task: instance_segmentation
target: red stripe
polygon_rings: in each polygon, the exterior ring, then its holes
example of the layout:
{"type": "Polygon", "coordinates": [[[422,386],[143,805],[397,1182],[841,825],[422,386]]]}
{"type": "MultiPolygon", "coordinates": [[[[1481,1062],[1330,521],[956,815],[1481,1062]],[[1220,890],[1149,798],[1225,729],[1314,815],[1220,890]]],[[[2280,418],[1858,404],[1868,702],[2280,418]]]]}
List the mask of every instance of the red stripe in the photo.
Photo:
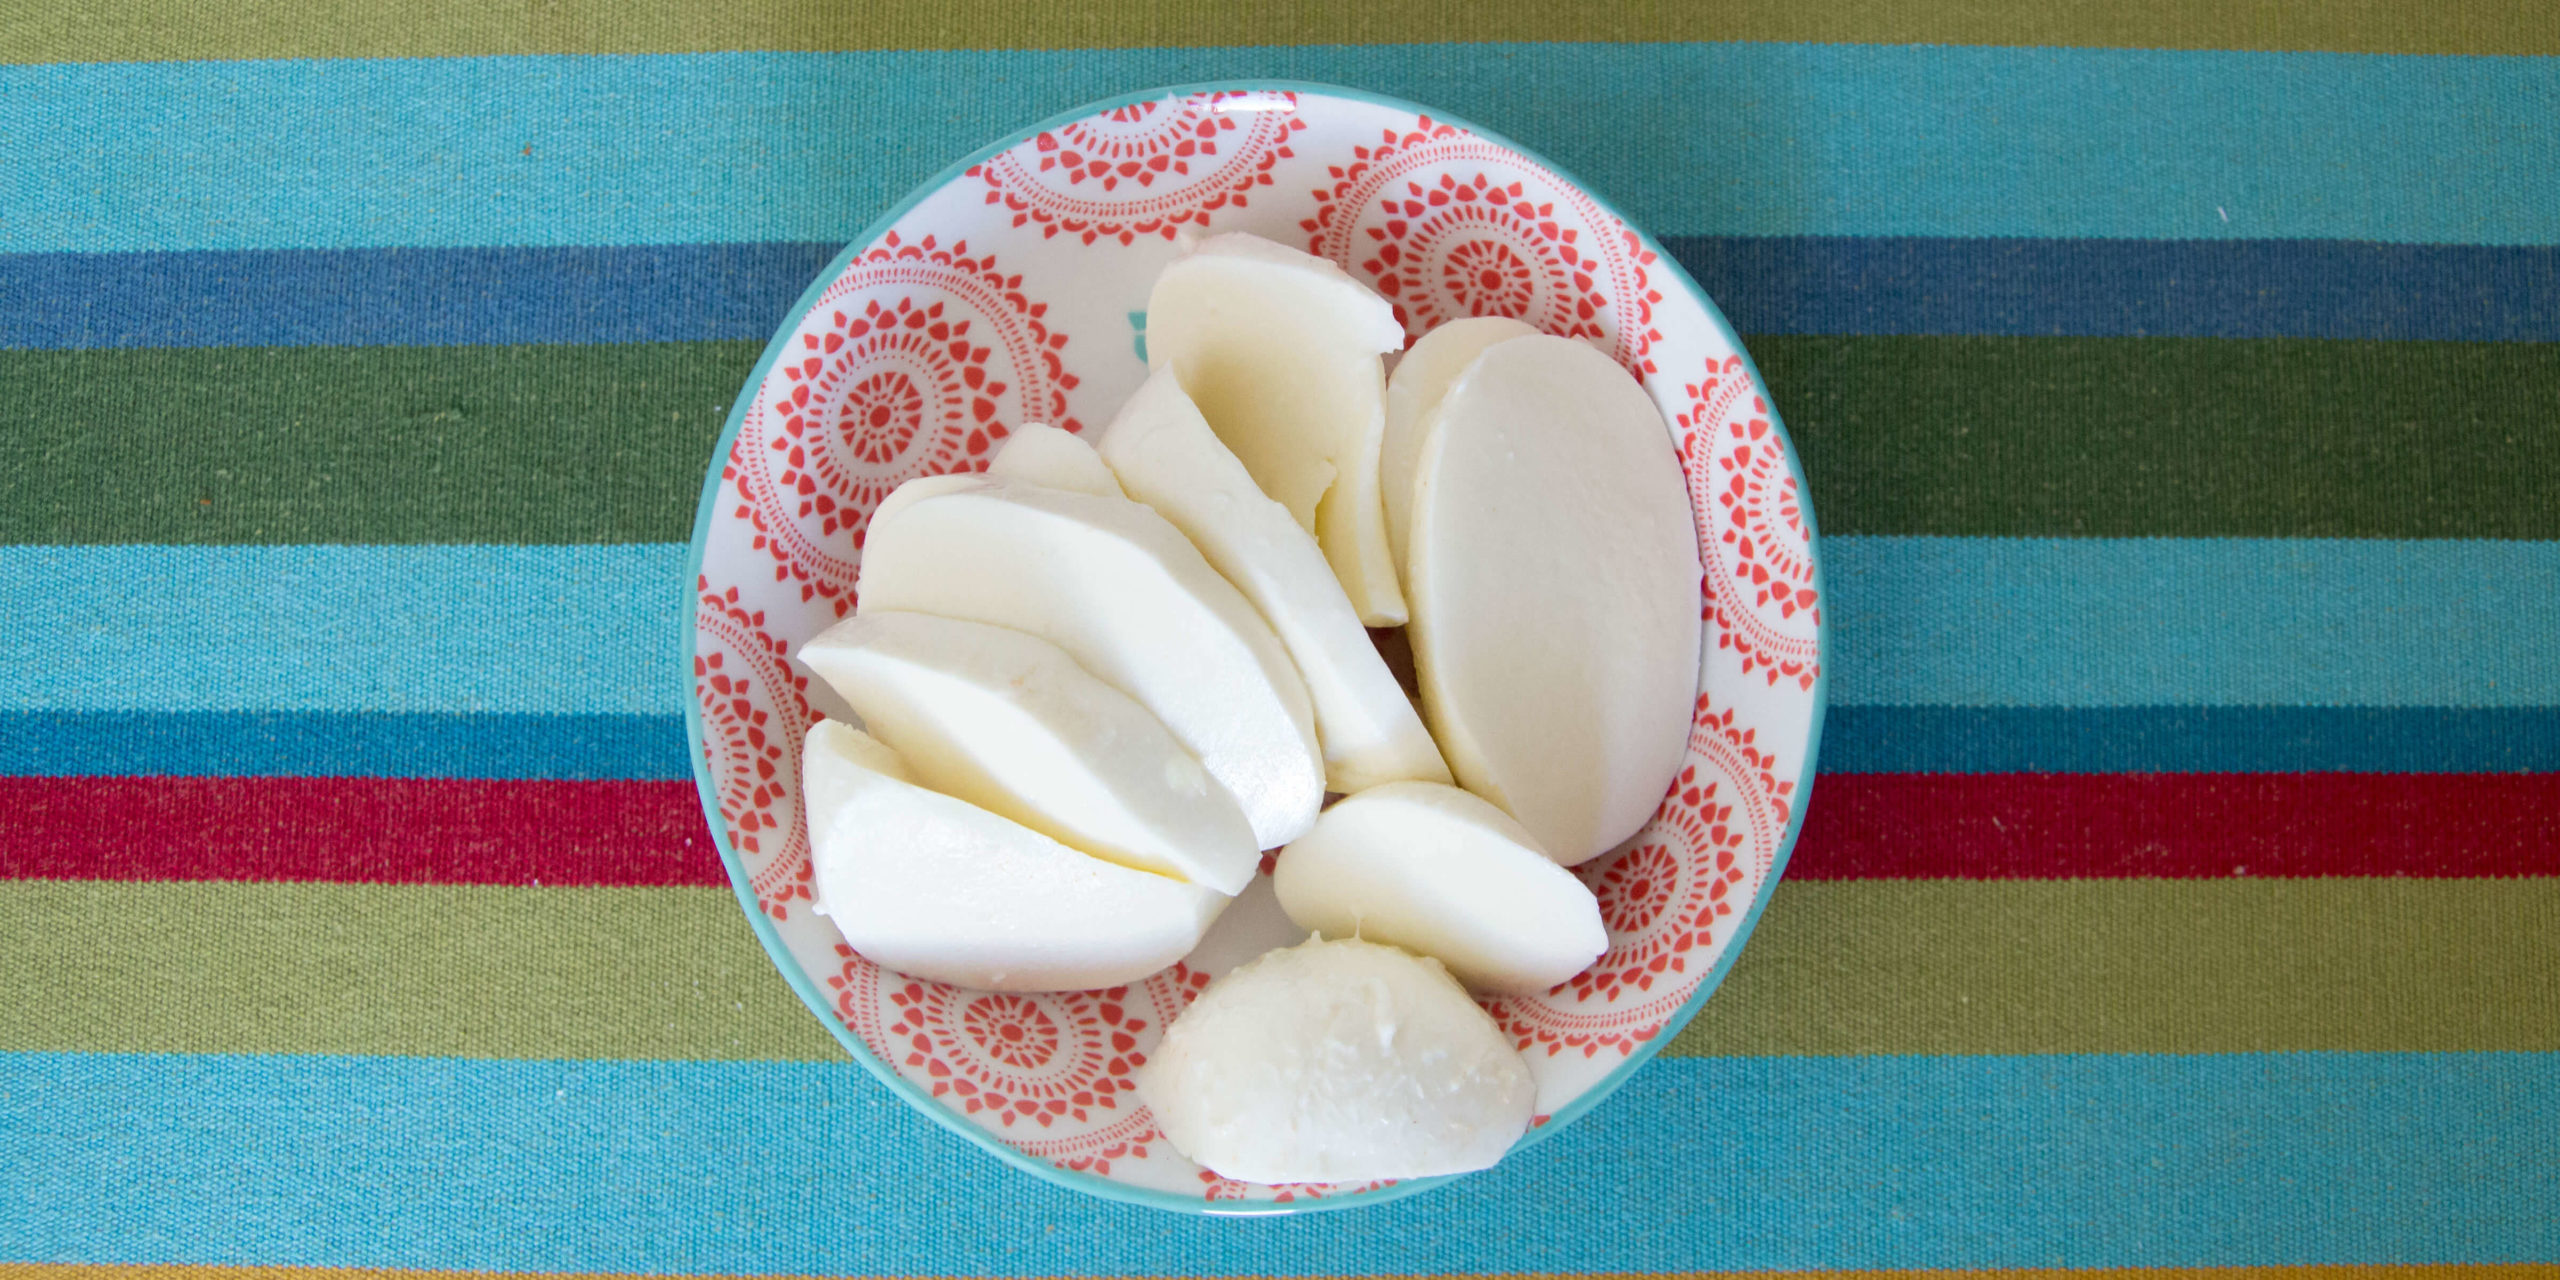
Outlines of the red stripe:
{"type": "Polygon", "coordinates": [[[516,781],[352,778],[0,777],[0,878],[147,880],[268,880],[570,886],[718,885],[727,883],[690,781],[516,781]]]}
{"type": "Polygon", "coordinates": [[[1941,878],[2491,877],[2560,875],[2560,774],[2301,774],[1826,774],[1818,780],[1787,877],[1812,879],[1941,878]]]}

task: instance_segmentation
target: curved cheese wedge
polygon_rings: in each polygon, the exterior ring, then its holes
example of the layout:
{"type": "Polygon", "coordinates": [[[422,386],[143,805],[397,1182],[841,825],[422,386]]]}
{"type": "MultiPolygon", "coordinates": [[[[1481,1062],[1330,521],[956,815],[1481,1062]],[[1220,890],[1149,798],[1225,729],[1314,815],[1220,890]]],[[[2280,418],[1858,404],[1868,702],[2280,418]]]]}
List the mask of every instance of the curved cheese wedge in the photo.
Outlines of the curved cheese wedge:
{"type": "Polygon", "coordinates": [[[1235,894],[1255,877],[1261,849],[1237,804],[1151,714],[1129,697],[1086,672],[1059,648],[1026,633],[985,624],[867,607],[804,645],[798,656],[849,703],[869,733],[897,752],[920,784],[980,806],[1095,857],[1235,894]]]}
{"type": "Polygon", "coordinates": [[[1145,337],[1151,369],[1173,368],[1183,388],[1263,490],[1315,536],[1365,626],[1399,626],[1407,616],[1386,538],[1377,467],[1384,416],[1381,353],[1402,349],[1405,335],[1388,302],[1329,262],[1245,233],[1229,233],[1205,238],[1161,273],[1149,298],[1145,337]]]}
{"type": "Polygon", "coordinates": [[[1192,949],[1228,899],[1212,890],[1095,859],[985,810],[914,784],[895,753],[856,729],[821,720],[805,739],[803,774],[814,878],[828,917],[852,947],[877,963],[913,976],[996,991],[1076,990],[1123,985],[1159,971],[1192,949]]]}
{"type": "Polygon", "coordinates": [[[1089,443],[1073,433],[1046,424],[1029,423],[1016,429],[989,462],[984,475],[1002,482],[1041,486],[1113,497],[1126,496],[1115,477],[1089,443]]]}
{"type": "Polygon", "coordinates": [[[1531,1074],[1510,1040],[1438,963],[1371,942],[1320,940],[1269,953],[1213,982],[1171,1025],[1138,1076],[1138,1090],[1175,1148],[1221,1176],[1252,1182],[1354,1181],[1453,1174],[1491,1166],[1524,1134],[1536,1100],[1531,1074]]]}
{"type": "Polygon", "coordinates": [[[1476,317],[1446,322],[1432,329],[1402,355],[1387,383],[1379,473],[1390,553],[1401,573],[1407,562],[1414,472],[1427,434],[1429,416],[1461,373],[1485,349],[1497,343],[1538,333],[1531,325],[1505,317],[1476,317]]]}
{"type": "Polygon", "coordinates": [[[1330,790],[1346,793],[1401,779],[1448,781],[1451,777],[1422,721],[1374,646],[1312,537],[1258,489],[1244,467],[1212,431],[1168,369],[1152,375],[1099,438],[1098,449],[1131,495],[1166,517],[1257,607],[1287,648],[1309,691],[1330,790]]]}
{"type": "Polygon", "coordinates": [[[1233,797],[1251,825],[1258,848],[1276,847],[1306,830],[1322,801],[1323,773],[1307,691],[1281,643],[1248,601],[1164,518],[1135,501],[980,480],[901,503],[899,489],[869,531],[856,588],[862,608],[921,612],[1022,630],[1060,647],[1079,665],[1148,709],[1233,797]]]}
{"type": "Polygon", "coordinates": [[[1443,399],[1417,467],[1409,563],[1414,614],[1410,632],[1426,718],[1460,783],[1515,816],[1551,856],[1570,866],[1604,852],[1640,828],[1659,805],[1683,759],[1700,670],[1701,569],[1683,474],[1661,414],[1644,390],[1609,358],[1581,342],[1536,335],[1498,344],[1477,357],[1443,399]]]}
{"type": "Polygon", "coordinates": [[[1295,924],[1333,938],[1355,936],[1400,946],[1440,961],[1473,992],[1533,995],[1574,977],[1607,949],[1609,939],[1595,898],[1579,879],[1547,857],[1521,825],[1484,800],[1457,788],[1424,783],[1398,783],[1357,794],[1327,809],[1312,829],[1281,852],[1273,875],[1279,902],[1295,924]]]}

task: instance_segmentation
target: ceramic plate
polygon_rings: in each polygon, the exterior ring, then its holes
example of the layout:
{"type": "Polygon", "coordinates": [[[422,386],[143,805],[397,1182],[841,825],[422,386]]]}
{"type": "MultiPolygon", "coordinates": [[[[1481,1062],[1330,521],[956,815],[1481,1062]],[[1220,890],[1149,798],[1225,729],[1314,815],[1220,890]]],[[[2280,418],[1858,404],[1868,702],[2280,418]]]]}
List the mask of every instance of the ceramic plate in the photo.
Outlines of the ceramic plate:
{"type": "Polygon", "coordinates": [[[1534,1144],[1607,1096],[1687,1021],[1729,967],[1781,871],[1803,811],[1824,705],[1823,587],[1797,459],[1746,355],[1713,305],[1658,245],[1551,164],[1487,131],[1411,104],[1327,86],[1250,83],[1150,91],[1055,118],[952,168],[874,226],[799,301],[735,406],[704,488],[692,542],[696,610],[688,625],[691,741],[705,810],[742,903],[778,969],[848,1050],[909,1103],[1013,1164],[1090,1194],[1194,1211],[1263,1212],[1377,1202],[1438,1182],[1270,1187],[1218,1179],[1172,1150],[1133,1091],[1133,1074],[1172,1017],[1218,972],[1291,935],[1262,880],[1186,961],[1128,988],[1040,996],[981,993],[905,977],[856,956],[815,907],[798,784],[798,744],[812,720],[843,709],[791,659],[798,645],[850,611],[866,517],[890,489],[915,476],[978,469],[1019,423],[1098,428],[1144,378],[1144,301],[1184,234],[1247,230],[1333,259],[1388,297],[1414,336],[1452,317],[1500,314],[1597,345],[1640,378],[1661,408],[1686,471],[1706,576],[1704,657],[1686,766],[1653,822],[1619,849],[1576,869],[1598,896],[1613,945],[1585,974],[1545,995],[1485,1005],[1517,1041],[1539,1082],[1534,1144]]]}

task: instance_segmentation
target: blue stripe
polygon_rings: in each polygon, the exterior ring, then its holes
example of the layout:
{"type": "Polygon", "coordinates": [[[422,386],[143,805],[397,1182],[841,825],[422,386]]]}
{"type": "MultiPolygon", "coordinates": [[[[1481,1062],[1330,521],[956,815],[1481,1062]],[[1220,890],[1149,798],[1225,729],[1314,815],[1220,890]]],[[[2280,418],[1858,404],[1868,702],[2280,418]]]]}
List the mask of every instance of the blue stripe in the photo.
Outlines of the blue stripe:
{"type": "Polygon", "coordinates": [[[2560,772],[2560,708],[2178,707],[2079,708],[1858,706],[1832,708],[1825,722],[1820,768],[1823,773],[2049,773],[2328,772],[2458,773],[2560,772]]]}
{"type": "Polygon", "coordinates": [[[2540,707],[2560,703],[2560,542],[1839,537],[1823,540],[1829,623],[1833,628],[1831,705],[2096,706],[2289,705],[2540,707]]]}
{"type": "MultiPolygon", "coordinates": [[[[2400,245],[2327,241],[2171,241],[1684,236],[1666,244],[1744,333],[2282,337],[2560,342],[2560,248],[2400,245]]],[[[764,338],[836,247],[828,243],[671,246],[249,251],[0,255],[0,348],[52,349],[191,346],[608,343],[764,338]]]]}
{"type": "Polygon", "coordinates": [[[0,709],[183,711],[245,710],[518,713],[677,713],[681,707],[677,620],[690,600],[682,545],[637,544],[578,546],[0,547],[0,623],[17,647],[0,671],[0,709]]]}
{"type": "Polygon", "coordinates": [[[1253,1223],[1186,1218],[1090,1200],[1009,1171],[906,1109],[851,1065],[13,1054],[0,1063],[0,1256],[26,1261],[238,1263],[618,1272],[975,1275],[1668,1272],[1720,1268],[2105,1266],[2527,1260],[2560,1257],[2560,1054],[1662,1060],[1558,1137],[1490,1172],[1413,1199],[1352,1214],[1253,1223]]]}
{"type": "Polygon", "coordinates": [[[33,712],[0,713],[0,776],[285,776],[681,780],[692,777],[681,717],[666,715],[393,714],[362,712],[33,712]]]}
{"type": "Polygon", "coordinates": [[[2074,49],[1782,45],[1464,45],[784,54],[56,65],[0,67],[0,252],[423,245],[844,241],[914,185],[981,145],[1075,104],[1156,84],[1251,76],[1333,81],[1427,102],[1543,149],[1656,234],[2311,238],[2462,244],[2560,244],[2560,132],[2518,124],[2560,117],[2560,59],[2074,49]]]}
{"type": "MultiPolygon", "coordinates": [[[[1827,722],[1820,765],[1823,773],[2560,772],[2560,708],[2155,707],[2079,708],[1862,706],[1834,708],[1827,722]]],[[[678,780],[691,777],[680,717],[665,715],[532,715],[305,712],[32,712],[0,713],[0,776],[311,776],[678,780]]]]}
{"type": "MultiPolygon", "coordinates": [[[[1825,540],[1833,706],[2075,707],[2304,706],[2546,708],[2560,705],[2560,542],[2104,539],[2034,540],[1844,537],[1825,540]]],[[[0,619],[19,656],[0,668],[0,711],[341,711],[676,715],[683,705],[672,641],[689,600],[680,545],[581,547],[0,547],[0,619]]]]}

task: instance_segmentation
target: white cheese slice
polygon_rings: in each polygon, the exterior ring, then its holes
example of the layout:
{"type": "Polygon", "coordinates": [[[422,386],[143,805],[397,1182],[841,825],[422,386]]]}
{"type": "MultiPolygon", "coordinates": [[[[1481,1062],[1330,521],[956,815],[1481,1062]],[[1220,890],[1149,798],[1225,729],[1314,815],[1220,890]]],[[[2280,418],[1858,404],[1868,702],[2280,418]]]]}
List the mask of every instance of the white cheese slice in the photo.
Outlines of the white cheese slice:
{"type": "Polygon", "coordinates": [[[1476,317],[1446,322],[1432,329],[1401,356],[1387,382],[1379,474],[1391,557],[1401,573],[1407,564],[1414,473],[1426,436],[1429,418],[1450,386],[1476,357],[1493,344],[1539,332],[1527,323],[1504,317],[1476,317]]]}
{"type": "Polygon", "coordinates": [[[1016,429],[988,463],[985,473],[989,478],[1009,483],[1035,485],[1114,497],[1125,496],[1113,474],[1087,441],[1075,434],[1053,426],[1031,422],[1016,429]]]}
{"type": "Polygon", "coordinates": [[[866,608],[805,644],[798,657],[849,703],[869,733],[899,753],[919,783],[1013,820],[1092,856],[1234,894],[1254,878],[1260,858],[1250,825],[1232,798],[1146,709],[1077,665],[1062,649],[1022,631],[923,614],[866,608]]]}
{"type": "Polygon", "coordinates": [[[1449,781],[1451,777],[1417,712],[1378,653],[1311,535],[1257,487],[1244,466],[1215,434],[1169,370],[1159,370],[1131,397],[1096,445],[1130,495],[1159,512],[1194,543],[1211,564],[1250,599],[1287,648],[1309,691],[1329,789],[1345,794],[1399,779],[1449,781]]]}
{"type": "Polygon", "coordinates": [[[834,721],[821,721],[808,732],[802,764],[813,873],[826,916],[858,953],[900,973],[966,987],[1003,991],[1076,990],[1123,985],[1155,973],[1190,951],[1228,900],[1213,890],[1095,859],[981,808],[914,784],[896,754],[861,732],[834,721]]]}
{"type": "Polygon", "coordinates": [[[856,585],[862,608],[921,612],[1026,631],[1063,649],[1076,663],[1153,713],[1239,804],[1261,849],[1281,845],[1311,825],[1324,792],[1323,771],[1307,691],[1283,645],[1255,609],[1171,524],[1142,504],[1123,499],[980,480],[907,501],[892,493],[888,519],[874,518],[856,585]]]}
{"type": "Polygon", "coordinates": [[[1312,829],[1281,852],[1273,874],[1277,896],[1293,923],[1329,938],[1356,937],[1392,944],[1439,960],[1471,990],[1487,994],[1536,994],[1574,977],[1608,948],[1608,936],[1592,892],[1543,853],[1525,828],[1491,804],[1454,786],[1400,782],[1351,796],[1326,810],[1312,829]]]}
{"type": "Polygon", "coordinates": [[[1417,466],[1408,566],[1414,615],[1409,629],[1426,718],[1459,783],[1514,815],[1552,857],[1570,866],[1606,851],[1640,828],[1659,805],[1683,759],[1699,676],[1701,569],[1683,473],[1661,413],[1643,389],[1609,358],[1581,342],[1541,335],[1496,344],[1477,358],[1443,398],[1417,466]]]}
{"type": "Polygon", "coordinates": [[[1151,369],[1173,368],[1185,391],[1262,488],[1316,538],[1365,626],[1399,626],[1407,616],[1386,537],[1378,479],[1379,446],[1384,427],[1384,379],[1380,353],[1401,350],[1405,336],[1390,304],[1332,263],[1244,233],[1207,236],[1160,274],[1149,300],[1145,335],[1151,369]]]}
{"type": "Polygon", "coordinates": [[[1536,1100],[1530,1072],[1510,1040],[1439,964],[1375,942],[1317,940],[1269,953],[1213,982],[1172,1024],[1137,1078],[1140,1093],[1175,1149],[1222,1176],[1252,1182],[1356,1181],[1454,1174],[1491,1166],[1524,1134],[1536,1100]]]}

